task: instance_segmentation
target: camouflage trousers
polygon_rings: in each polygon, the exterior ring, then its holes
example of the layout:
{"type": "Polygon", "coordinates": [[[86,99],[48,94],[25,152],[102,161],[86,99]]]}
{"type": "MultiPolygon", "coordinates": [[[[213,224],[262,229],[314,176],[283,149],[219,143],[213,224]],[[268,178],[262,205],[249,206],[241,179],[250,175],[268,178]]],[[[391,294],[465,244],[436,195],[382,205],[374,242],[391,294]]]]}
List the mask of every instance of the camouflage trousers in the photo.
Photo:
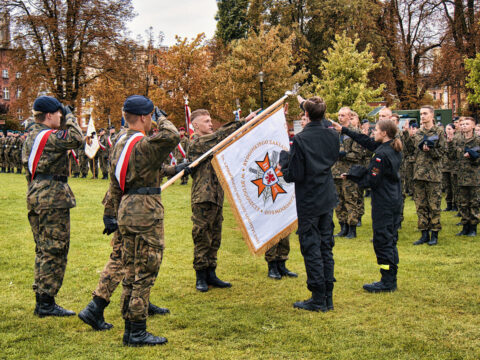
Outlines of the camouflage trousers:
{"type": "Polygon", "coordinates": [[[194,244],[194,255],[193,266],[195,270],[203,270],[210,267],[216,268],[217,264],[217,253],[221,243],[221,235],[223,219],[223,207],[222,207],[210,202],[205,202],[203,203],[192,204],[192,220],[193,224],[192,231],[192,236],[194,244]]]}
{"type": "Polygon", "coordinates": [[[335,183],[337,192],[339,199],[339,203],[335,209],[338,220],[341,223],[346,223],[349,225],[357,225],[359,218],[359,205],[358,207],[359,199],[358,201],[359,194],[358,185],[351,180],[335,179],[335,183]]]}
{"type": "Polygon", "coordinates": [[[442,173],[442,187],[446,197],[445,197],[447,204],[451,204],[455,203],[455,195],[453,178],[453,174],[449,172],[446,172],[442,173]]]}
{"type": "Polygon", "coordinates": [[[39,294],[45,294],[53,297],[56,296],[62,285],[66,268],[70,241],[70,209],[49,209],[47,210],[30,210],[28,216],[35,243],[35,256],[34,279],[33,290],[39,294]]]}
{"type": "Polygon", "coordinates": [[[107,156],[103,153],[99,155],[99,163],[102,174],[104,177],[108,175],[108,156],[107,156]]]}
{"type": "Polygon", "coordinates": [[[414,163],[412,162],[407,161],[405,164],[405,171],[404,182],[405,190],[406,194],[411,195],[413,195],[414,188],[413,183],[413,173],[414,163]]]}
{"type": "Polygon", "coordinates": [[[364,192],[364,188],[357,186],[358,190],[358,201],[357,206],[358,216],[358,220],[360,220],[363,216],[365,213],[365,206],[364,199],[365,195],[364,192]]]}
{"type": "Polygon", "coordinates": [[[477,225],[480,221],[480,186],[459,186],[458,191],[458,197],[457,195],[459,209],[461,216],[461,221],[464,225],[468,224],[473,225],[477,225]]]}
{"type": "Polygon", "coordinates": [[[452,173],[452,180],[453,194],[453,198],[454,204],[458,206],[458,198],[457,200],[458,194],[458,177],[456,173],[452,173]]]}
{"type": "Polygon", "coordinates": [[[122,253],[122,261],[124,265],[124,269],[123,290],[121,298],[121,303],[122,315],[124,319],[134,322],[138,322],[145,321],[148,315],[149,298],[151,289],[156,279],[163,257],[164,244],[163,235],[163,221],[161,220],[151,226],[131,226],[119,225],[119,229],[123,240],[122,253]]]}
{"type": "Polygon", "coordinates": [[[432,182],[420,180],[414,180],[414,200],[416,207],[418,219],[418,230],[425,230],[440,231],[442,227],[440,222],[441,212],[441,207],[442,191],[440,182],[432,182]]]}
{"type": "Polygon", "coordinates": [[[82,176],[86,176],[88,175],[89,165],[89,160],[87,156],[83,154],[84,155],[79,155],[79,160],[80,172],[82,176]]]}
{"type": "Polygon", "coordinates": [[[278,243],[268,250],[266,251],[265,255],[265,259],[267,262],[278,261],[284,261],[288,260],[288,255],[290,251],[289,234],[288,236],[281,239],[278,243]]]}
{"type": "Polygon", "coordinates": [[[122,243],[123,245],[122,237],[119,231],[115,231],[111,241],[112,251],[110,257],[101,274],[97,287],[92,294],[94,296],[100,297],[104,299],[109,303],[111,296],[124,276],[124,269],[122,259],[122,243]]]}

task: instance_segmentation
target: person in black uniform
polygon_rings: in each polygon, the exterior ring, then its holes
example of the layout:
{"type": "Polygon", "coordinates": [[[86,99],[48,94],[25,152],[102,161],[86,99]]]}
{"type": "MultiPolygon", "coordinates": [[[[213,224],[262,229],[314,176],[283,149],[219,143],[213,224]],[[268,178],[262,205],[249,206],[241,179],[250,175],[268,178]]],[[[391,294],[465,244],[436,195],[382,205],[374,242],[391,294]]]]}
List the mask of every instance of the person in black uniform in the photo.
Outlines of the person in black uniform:
{"type": "Polygon", "coordinates": [[[397,272],[399,259],[397,247],[398,235],[398,229],[400,225],[402,204],[403,200],[402,196],[401,179],[399,172],[402,158],[402,144],[400,139],[396,137],[398,129],[395,123],[391,120],[379,120],[376,125],[374,140],[366,135],[354,132],[336,123],[332,123],[336,130],[351,137],[355,141],[374,153],[367,168],[360,166],[353,166],[348,173],[343,176],[356,182],[361,186],[371,188],[372,219],[373,235],[373,244],[382,277],[381,281],[370,284],[366,284],[362,287],[369,292],[391,292],[397,289],[397,272]]]}
{"type": "Polygon", "coordinates": [[[332,174],[330,169],[338,159],[340,146],[338,134],[331,127],[331,123],[324,118],[326,105],[321,97],[313,97],[300,104],[310,122],[295,136],[289,152],[282,151],[280,155],[280,168],[286,182],[295,182],[296,204],[298,219],[298,235],[307,275],[307,287],[312,293],[312,298],[294,303],[295,308],[312,311],[325,311],[333,309],[332,294],[334,281],[334,262],[332,249],[334,245],[333,230],[333,209],[338,205],[338,199],[332,174]]]}

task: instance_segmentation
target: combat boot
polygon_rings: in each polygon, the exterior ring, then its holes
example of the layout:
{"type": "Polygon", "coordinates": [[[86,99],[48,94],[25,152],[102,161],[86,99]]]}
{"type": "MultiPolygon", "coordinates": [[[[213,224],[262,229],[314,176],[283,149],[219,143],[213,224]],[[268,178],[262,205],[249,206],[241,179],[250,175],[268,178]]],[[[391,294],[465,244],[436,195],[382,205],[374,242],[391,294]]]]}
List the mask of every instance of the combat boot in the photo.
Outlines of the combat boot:
{"type": "Polygon", "coordinates": [[[201,269],[203,270],[196,270],[196,289],[199,291],[203,292],[207,292],[208,290],[208,285],[206,281],[207,276],[206,269],[201,269]]]}
{"type": "Polygon", "coordinates": [[[79,312],[78,317],[85,323],[91,326],[94,330],[101,331],[112,329],[113,325],[105,322],[104,315],[104,310],[109,304],[105,299],[95,296],[91,302],[81,311],[79,312]]]}
{"type": "Polygon", "coordinates": [[[104,174],[106,175],[103,175],[102,179],[104,180],[108,180],[108,174],[104,174]]]}
{"type": "Polygon", "coordinates": [[[228,288],[232,286],[231,283],[220,280],[217,276],[215,271],[216,267],[209,267],[208,270],[206,281],[208,285],[212,285],[213,287],[224,288],[228,288]]]}
{"type": "Polygon", "coordinates": [[[465,235],[471,237],[476,237],[477,235],[477,226],[476,224],[474,225],[469,225],[469,230],[467,234],[465,235]]]}
{"type": "Polygon", "coordinates": [[[55,303],[55,298],[45,294],[40,294],[39,299],[38,308],[35,315],[40,316],[38,317],[55,316],[63,317],[66,316],[74,316],[75,312],[65,309],[55,303]]]}
{"type": "Polygon", "coordinates": [[[458,206],[455,204],[453,204],[452,209],[449,211],[454,211],[452,212],[458,211],[458,206]]]}
{"type": "Polygon", "coordinates": [[[272,262],[268,262],[268,277],[276,280],[280,280],[282,276],[281,275],[278,270],[277,263],[276,261],[270,261],[272,262]]]}
{"type": "Polygon", "coordinates": [[[332,282],[326,282],[326,293],[325,291],[326,298],[326,302],[327,310],[332,310],[334,309],[333,300],[333,293],[334,283],[332,282]]]}
{"type": "Polygon", "coordinates": [[[429,231],[427,230],[422,230],[422,235],[420,239],[413,243],[413,245],[420,245],[426,243],[430,241],[429,231]]]}
{"type": "Polygon", "coordinates": [[[85,174],[80,177],[82,178],[86,178],[88,176],[85,174]]]}
{"type": "Polygon", "coordinates": [[[123,345],[127,346],[128,344],[129,339],[130,335],[131,328],[131,324],[129,320],[125,320],[125,328],[123,338],[123,345]]]}
{"type": "Polygon", "coordinates": [[[38,315],[38,312],[40,300],[40,295],[37,293],[35,293],[36,301],[36,305],[34,311],[34,315],[38,315]]]}
{"type": "Polygon", "coordinates": [[[343,237],[347,235],[348,231],[348,225],[345,223],[340,223],[341,228],[340,232],[333,236],[336,237],[343,237]]]}
{"type": "Polygon", "coordinates": [[[18,168],[17,169],[17,174],[22,174],[22,170],[18,168]]]}
{"type": "Polygon", "coordinates": [[[287,268],[286,267],[286,260],[280,260],[282,261],[277,261],[277,265],[278,271],[279,272],[281,276],[296,277],[298,277],[298,275],[287,268]]]}
{"type": "Polygon", "coordinates": [[[348,228],[349,229],[347,235],[345,237],[349,239],[355,238],[357,237],[356,232],[356,225],[349,225],[348,228]]]}
{"type": "Polygon", "coordinates": [[[363,285],[363,289],[367,291],[372,293],[385,292],[392,292],[396,291],[397,287],[396,276],[396,269],[392,269],[388,270],[381,269],[380,271],[382,275],[381,281],[363,285]]]}
{"type": "Polygon", "coordinates": [[[153,346],[166,344],[168,342],[166,338],[162,337],[157,337],[146,331],[146,320],[139,322],[130,322],[130,332],[128,337],[127,346],[135,347],[148,346],[153,346]]]}
{"type": "Polygon", "coordinates": [[[79,176],[79,174],[74,174],[73,178],[78,178],[79,176]]]}
{"type": "Polygon", "coordinates": [[[312,291],[312,296],[309,300],[295,302],[293,305],[294,308],[311,311],[318,311],[325,312],[329,309],[327,309],[325,294],[325,289],[322,291],[317,291],[319,290],[312,291]]]}
{"type": "Polygon", "coordinates": [[[362,220],[361,217],[356,225],[357,227],[361,227],[362,225],[362,220]]]}
{"type": "Polygon", "coordinates": [[[437,245],[438,241],[438,231],[432,231],[431,234],[431,238],[429,242],[428,241],[428,245],[432,246],[433,245],[437,245]]]}
{"type": "Polygon", "coordinates": [[[463,227],[461,231],[456,234],[456,236],[460,236],[467,235],[469,231],[469,224],[463,224],[463,227]]]}
{"type": "Polygon", "coordinates": [[[168,308],[162,308],[155,305],[151,303],[149,303],[148,310],[148,314],[149,316],[158,315],[165,315],[171,312],[170,311],[168,308]]]}
{"type": "Polygon", "coordinates": [[[6,168],[4,167],[2,167],[1,170],[2,173],[5,173],[6,172],[6,168]]]}

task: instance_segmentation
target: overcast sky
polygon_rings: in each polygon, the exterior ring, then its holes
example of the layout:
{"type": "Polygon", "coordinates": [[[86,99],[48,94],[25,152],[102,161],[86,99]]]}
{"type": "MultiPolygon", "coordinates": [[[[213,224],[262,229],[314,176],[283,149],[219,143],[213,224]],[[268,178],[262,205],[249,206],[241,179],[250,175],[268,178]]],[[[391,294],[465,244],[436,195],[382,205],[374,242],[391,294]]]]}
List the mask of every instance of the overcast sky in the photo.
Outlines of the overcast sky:
{"type": "Polygon", "coordinates": [[[128,25],[134,39],[137,35],[141,35],[146,39],[145,32],[151,25],[156,39],[160,31],[164,32],[165,37],[163,45],[173,45],[175,42],[175,34],[181,37],[194,38],[198,34],[204,32],[207,38],[212,38],[215,32],[216,22],[214,18],[217,11],[217,5],[215,0],[133,0],[132,3],[138,16],[128,25]]]}

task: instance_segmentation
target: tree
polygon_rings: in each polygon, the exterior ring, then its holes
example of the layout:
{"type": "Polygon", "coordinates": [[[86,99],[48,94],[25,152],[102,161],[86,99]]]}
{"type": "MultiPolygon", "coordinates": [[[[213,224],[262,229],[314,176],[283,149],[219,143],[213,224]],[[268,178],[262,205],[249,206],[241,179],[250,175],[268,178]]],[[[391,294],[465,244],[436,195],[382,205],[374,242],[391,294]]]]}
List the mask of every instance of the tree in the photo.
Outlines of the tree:
{"type": "Polygon", "coordinates": [[[249,26],[247,16],[247,12],[249,1],[247,0],[217,0],[217,4],[218,10],[215,19],[217,22],[217,27],[215,36],[220,39],[226,44],[227,44],[233,40],[244,38],[246,37],[249,26]]]}
{"type": "Polygon", "coordinates": [[[205,36],[203,33],[198,35],[193,41],[188,41],[186,38],[182,39],[177,37],[177,43],[167,50],[159,50],[157,55],[158,59],[158,64],[152,67],[152,72],[156,79],[157,84],[151,91],[151,99],[169,114],[169,118],[175,121],[176,124],[183,124],[185,119],[184,110],[184,96],[188,96],[192,108],[208,107],[208,101],[209,89],[207,83],[212,59],[212,55],[209,48],[205,43],[205,36]]]}
{"type": "Polygon", "coordinates": [[[360,117],[365,117],[372,109],[367,103],[380,100],[380,96],[384,88],[383,85],[377,88],[373,88],[369,86],[369,73],[378,68],[380,64],[375,62],[374,57],[368,44],[364,51],[360,52],[356,49],[360,40],[357,36],[352,40],[344,34],[335,36],[335,41],[332,47],[325,52],[325,59],[321,64],[321,78],[314,76],[312,84],[314,92],[323,98],[327,105],[327,113],[333,118],[340,108],[344,106],[348,106],[358,113],[360,117]]]}
{"type": "Polygon", "coordinates": [[[480,104],[480,53],[478,53],[474,59],[466,59],[465,62],[466,70],[468,71],[467,84],[466,83],[467,88],[471,90],[471,92],[468,96],[468,101],[473,104],[480,104]]]}
{"type": "MultiPolygon", "coordinates": [[[[262,27],[258,34],[250,32],[248,38],[234,41],[229,46],[230,53],[223,62],[218,63],[212,72],[212,76],[209,81],[212,101],[211,106],[212,114],[217,118],[223,121],[230,121],[233,117],[232,111],[236,110],[236,99],[238,99],[244,112],[260,108],[260,90],[258,73],[264,71],[264,107],[266,107],[284,95],[285,91],[293,88],[294,84],[302,82],[306,77],[305,71],[301,70],[294,73],[295,66],[293,62],[294,58],[292,44],[295,35],[283,40],[278,36],[279,28],[273,27],[267,31],[262,27]]],[[[292,107],[293,114],[297,109],[292,107]]]]}
{"type": "Polygon", "coordinates": [[[22,79],[29,83],[40,83],[45,87],[46,91],[51,93],[60,100],[70,104],[75,104],[83,88],[100,76],[113,70],[116,65],[115,59],[111,57],[112,49],[121,39],[122,32],[125,28],[125,22],[134,16],[131,0],[14,0],[4,0],[0,6],[0,11],[10,13],[13,25],[13,43],[25,52],[25,59],[22,79]]]}

